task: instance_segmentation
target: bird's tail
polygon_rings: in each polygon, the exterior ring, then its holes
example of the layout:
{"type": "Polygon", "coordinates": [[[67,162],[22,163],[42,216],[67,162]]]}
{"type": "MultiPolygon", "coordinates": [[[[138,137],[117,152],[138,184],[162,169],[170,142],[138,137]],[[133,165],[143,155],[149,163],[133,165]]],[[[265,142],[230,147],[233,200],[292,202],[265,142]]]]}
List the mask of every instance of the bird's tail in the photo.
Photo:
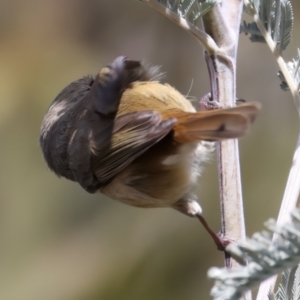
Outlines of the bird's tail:
{"type": "Polygon", "coordinates": [[[167,114],[178,119],[174,126],[174,138],[177,143],[186,143],[198,140],[216,141],[233,138],[238,138],[244,135],[249,129],[256,117],[262,106],[258,103],[248,103],[233,108],[204,111],[193,113],[178,111],[168,112],[167,114]]]}

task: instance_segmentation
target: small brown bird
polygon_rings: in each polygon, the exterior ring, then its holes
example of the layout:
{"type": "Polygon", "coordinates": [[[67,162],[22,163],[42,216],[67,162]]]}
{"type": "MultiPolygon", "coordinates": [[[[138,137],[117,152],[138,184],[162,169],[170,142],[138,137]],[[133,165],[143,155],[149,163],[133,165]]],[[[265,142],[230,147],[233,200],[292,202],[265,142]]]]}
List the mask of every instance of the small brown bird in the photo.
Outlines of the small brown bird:
{"type": "Polygon", "coordinates": [[[207,160],[214,141],[241,137],[246,133],[260,110],[260,104],[251,103],[232,108],[197,112],[189,101],[171,86],[159,82],[160,74],[158,67],[149,67],[139,62],[128,60],[124,57],[119,57],[110,65],[102,69],[96,77],[87,76],[71,83],[56,97],[43,120],[40,136],[40,144],[49,168],[58,175],[77,182],[89,193],[101,192],[111,198],[133,206],[148,208],[161,207],[171,207],[189,216],[198,217],[213,238],[218,248],[223,249],[220,239],[207,225],[202,216],[202,211],[193,190],[201,171],[201,162],[207,160]]]}

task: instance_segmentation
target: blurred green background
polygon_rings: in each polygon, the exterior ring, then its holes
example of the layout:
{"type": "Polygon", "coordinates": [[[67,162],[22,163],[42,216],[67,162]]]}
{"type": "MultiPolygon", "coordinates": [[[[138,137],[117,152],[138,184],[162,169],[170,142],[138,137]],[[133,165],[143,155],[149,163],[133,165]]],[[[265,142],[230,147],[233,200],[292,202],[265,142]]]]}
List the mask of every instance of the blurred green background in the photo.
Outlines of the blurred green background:
{"type": "MultiPolygon", "coordinates": [[[[133,59],[145,59],[155,65],[163,65],[162,70],[167,73],[165,80],[185,94],[199,97],[209,91],[208,77],[200,45],[192,36],[144,4],[131,0],[54,0],[48,1],[26,0],[2,0],[0,4],[0,139],[0,185],[0,300],[18,300],[145,299],[190,299],[210,299],[209,293],[212,283],[206,276],[208,268],[212,266],[223,266],[223,257],[198,222],[170,209],[151,209],[145,210],[126,206],[99,195],[89,195],[76,184],[57,177],[46,168],[38,143],[39,128],[45,112],[58,92],[70,82],[86,74],[94,74],[118,55],[125,55],[133,59]]],[[[249,135],[241,141],[241,161],[247,235],[261,229],[266,219],[277,216],[297,137],[298,117],[289,92],[281,92],[276,74],[278,67],[265,44],[251,44],[247,36],[241,36],[238,59],[237,84],[238,97],[251,101],[260,101],[263,105],[263,111],[249,135]]],[[[217,232],[220,226],[216,164],[214,159],[207,166],[199,185],[199,197],[206,217],[217,232]]],[[[300,45],[300,1],[293,1],[295,12],[295,22],[293,40],[285,55],[289,60],[296,55],[296,47],[300,45]]]]}

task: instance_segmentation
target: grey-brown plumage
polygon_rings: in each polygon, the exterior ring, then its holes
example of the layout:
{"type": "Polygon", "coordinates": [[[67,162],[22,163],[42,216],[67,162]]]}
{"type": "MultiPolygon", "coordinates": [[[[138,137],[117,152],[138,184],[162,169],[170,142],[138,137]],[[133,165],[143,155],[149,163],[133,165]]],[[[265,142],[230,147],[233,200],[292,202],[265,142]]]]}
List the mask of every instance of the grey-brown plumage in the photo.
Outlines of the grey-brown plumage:
{"type": "Polygon", "coordinates": [[[139,127],[131,132],[138,132],[150,140],[138,142],[132,149],[134,153],[127,158],[132,160],[159,139],[169,132],[172,125],[172,120],[163,121],[154,113],[145,111],[132,113],[115,120],[119,104],[123,91],[136,81],[140,80],[144,81],[157,80],[161,75],[158,68],[152,67],[147,68],[139,62],[127,60],[123,57],[119,57],[109,66],[105,68],[95,77],[87,76],[73,82],[65,88],[61,92],[52,103],[43,121],[40,136],[40,144],[46,161],[50,169],[58,175],[77,182],[87,191],[93,193],[112,179],[113,175],[107,169],[107,175],[100,180],[94,174],[95,169],[94,164],[104,168],[107,154],[114,155],[110,149],[112,133],[121,134],[130,127],[139,127]]]}
{"type": "Polygon", "coordinates": [[[43,120],[40,137],[40,144],[49,167],[58,175],[77,182],[87,191],[91,193],[100,192],[112,198],[133,206],[144,207],[171,207],[185,214],[198,217],[213,237],[219,248],[221,247],[219,240],[207,227],[201,214],[201,208],[193,191],[200,173],[200,163],[206,160],[212,144],[207,142],[240,137],[245,134],[254,120],[260,108],[259,104],[251,103],[228,109],[197,112],[189,101],[171,86],[158,82],[160,75],[159,70],[136,61],[131,61],[119,56],[111,65],[102,69],[96,77],[84,77],[70,84],[56,97],[43,120]]]}

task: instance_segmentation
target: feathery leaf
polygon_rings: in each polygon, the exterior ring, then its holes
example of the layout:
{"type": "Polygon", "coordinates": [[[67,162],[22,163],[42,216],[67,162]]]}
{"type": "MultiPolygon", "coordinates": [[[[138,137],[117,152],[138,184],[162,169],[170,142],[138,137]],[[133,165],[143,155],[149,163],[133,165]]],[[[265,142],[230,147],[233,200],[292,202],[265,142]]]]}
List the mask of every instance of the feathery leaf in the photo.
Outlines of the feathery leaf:
{"type": "Polygon", "coordinates": [[[246,35],[250,34],[250,35],[249,39],[253,42],[260,42],[264,43],[265,41],[265,40],[258,28],[255,22],[249,23],[248,23],[244,21],[243,23],[244,24],[240,26],[240,33],[244,32],[246,35]]]}
{"type": "Polygon", "coordinates": [[[299,265],[287,270],[282,273],[282,281],[279,286],[276,293],[273,292],[269,294],[269,299],[278,300],[299,300],[299,296],[300,276],[299,278],[300,270],[299,265]]]}
{"type": "MultiPolygon", "coordinates": [[[[236,300],[240,298],[244,292],[271,276],[296,265],[300,262],[300,211],[298,208],[292,215],[292,222],[286,224],[280,228],[276,228],[276,224],[274,220],[269,220],[266,224],[267,228],[280,236],[280,243],[273,245],[270,234],[265,231],[254,234],[252,238],[245,241],[238,245],[229,245],[227,250],[235,257],[237,257],[241,260],[247,260],[248,264],[242,267],[230,270],[222,268],[214,268],[210,269],[208,275],[216,281],[211,293],[215,300],[236,300]]],[[[274,295],[270,294],[268,299],[273,299],[274,295]]],[[[287,286],[290,286],[290,282],[287,280],[287,286]]]]}
{"type": "MultiPolygon", "coordinates": [[[[295,84],[298,88],[298,92],[300,93],[300,49],[297,50],[298,54],[298,55],[296,59],[294,59],[286,64],[289,72],[295,83],[295,84]]],[[[280,70],[277,74],[281,82],[280,86],[284,91],[289,90],[289,88],[283,75],[281,71],[280,70]]]]}
{"type": "Polygon", "coordinates": [[[277,46],[278,50],[280,53],[287,48],[288,44],[290,43],[291,39],[292,32],[294,19],[293,12],[291,4],[288,0],[281,0],[281,18],[279,30],[279,39],[277,42],[277,46]]]}
{"type": "Polygon", "coordinates": [[[299,264],[294,277],[293,296],[293,300],[299,300],[300,298],[300,267],[299,264]]]}
{"type": "MultiPolygon", "coordinates": [[[[211,10],[216,4],[220,2],[220,0],[207,0],[203,1],[199,0],[157,0],[157,2],[161,4],[166,8],[172,11],[192,24],[196,26],[197,21],[205,14],[211,10]]],[[[144,0],[139,0],[142,1],[144,0]]]]}
{"type": "MultiPolygon", "coordinates": [[[[294,18],[292,7],[290,0],[249,0],[249,2],[253,8],[257,13],[261,22],[266,29],[271,38],[273,39],[277,46],[278,51],[281,52],[286,49],[291,40],[294,18]]],[[[262,38],[260,36],[257,32],[251,34],[251,30],[255,29],[254,25],[248,24],[244,21],[242,32],[248,33],[250,29],[250,40],[253,42],[262,42],[262,38]]]]}

